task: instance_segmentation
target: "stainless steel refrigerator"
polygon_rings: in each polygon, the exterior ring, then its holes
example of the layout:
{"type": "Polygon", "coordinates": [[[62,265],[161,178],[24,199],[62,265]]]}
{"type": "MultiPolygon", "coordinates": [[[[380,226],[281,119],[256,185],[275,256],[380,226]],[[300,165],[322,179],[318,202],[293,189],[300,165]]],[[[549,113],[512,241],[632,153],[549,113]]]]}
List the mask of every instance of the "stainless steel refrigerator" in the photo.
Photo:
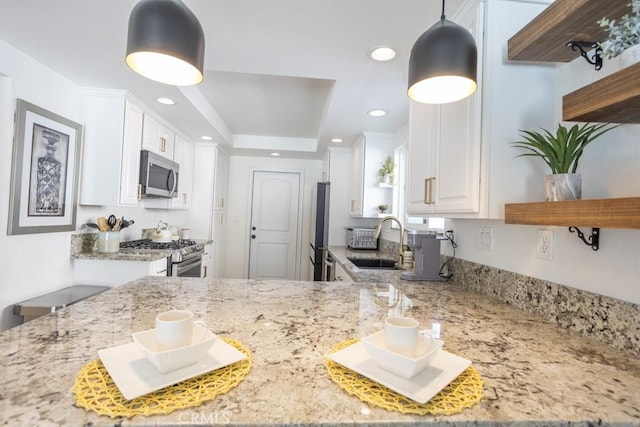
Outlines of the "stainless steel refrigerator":
{"type": "Polygon", "coordinates": [[[323,273],[325,271],[324,264],[325,252],[328,246],[329,224],[329,212],[330,182],[317,182],[312,201],[311,236],[309,257],[311,265],[310,279],[317,281],[327,280],[323,273]]]}

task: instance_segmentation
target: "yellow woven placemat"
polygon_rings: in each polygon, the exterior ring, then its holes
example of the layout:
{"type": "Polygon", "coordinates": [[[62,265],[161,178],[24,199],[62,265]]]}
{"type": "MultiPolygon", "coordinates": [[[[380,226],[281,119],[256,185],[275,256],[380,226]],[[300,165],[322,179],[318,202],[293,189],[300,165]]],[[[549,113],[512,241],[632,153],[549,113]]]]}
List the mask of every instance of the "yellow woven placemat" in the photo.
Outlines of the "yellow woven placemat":
{"type": "Polygon", "coordinates": [[[252,357],[250,352],[238,341],[228,338],[220,338],[246,355],[248,358],[214,371],[209,372],[157,391],[131,400],[126,400],[115,384],[102,363],[99,359],[93,360],[84,365],[78,373],[72,390],[76,398],[76,406],[91,410],[101,415],[106,415],[112,417],[131,417],[137,415],[148,415],[168,414],[178,409],[193,407],[227,392],[239,384],[248,374],[252,366],[252,357]]]}
{"type": "MultiPolygon", "coordinates": [[[[357,397],[364,402],[392,411],[400,412],[404,414],[430,415],[449,415],[460,412],[465,409],[474,405],[481,400],[483,393],[483,381],[476,370],[472,365],[424,405],[414,401],[325,357],[325,365],[331,380],[348,393],[357,397]]],[[[352,339],[336,344],[332,349],[330,353],[336,352],[358,342],[360,339],[352,339]]]]}

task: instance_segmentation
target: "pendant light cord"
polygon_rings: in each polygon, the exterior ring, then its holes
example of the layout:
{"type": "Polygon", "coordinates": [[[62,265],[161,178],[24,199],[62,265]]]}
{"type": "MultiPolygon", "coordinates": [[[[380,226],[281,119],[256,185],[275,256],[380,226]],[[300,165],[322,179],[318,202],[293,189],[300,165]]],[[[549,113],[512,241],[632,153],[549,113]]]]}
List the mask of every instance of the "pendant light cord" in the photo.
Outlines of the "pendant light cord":
{"type": "Polygon", "coordinates": [[[443,0],[442,3],[442,7],[441,20],[445,20],[446,16],[445,18],[445,0],[443,0]]]}

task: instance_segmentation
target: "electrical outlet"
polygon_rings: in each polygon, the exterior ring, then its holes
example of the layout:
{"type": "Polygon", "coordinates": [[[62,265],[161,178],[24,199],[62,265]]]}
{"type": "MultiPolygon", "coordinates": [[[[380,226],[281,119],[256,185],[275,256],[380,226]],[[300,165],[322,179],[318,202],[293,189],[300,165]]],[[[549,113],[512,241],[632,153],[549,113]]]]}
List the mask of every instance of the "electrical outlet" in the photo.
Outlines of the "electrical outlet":
{"type": "Polygon", "coordinates": [[[553,230],[537,230],[536,253],[537,258],[547,260],[552,260],[553,248],[553,230]]]}
{"type": "Polygon", "coordinates": [[[478,248],[485,250],[492,250],[493,233],[493,229],[490,227],[478,227],[478,248]]]}

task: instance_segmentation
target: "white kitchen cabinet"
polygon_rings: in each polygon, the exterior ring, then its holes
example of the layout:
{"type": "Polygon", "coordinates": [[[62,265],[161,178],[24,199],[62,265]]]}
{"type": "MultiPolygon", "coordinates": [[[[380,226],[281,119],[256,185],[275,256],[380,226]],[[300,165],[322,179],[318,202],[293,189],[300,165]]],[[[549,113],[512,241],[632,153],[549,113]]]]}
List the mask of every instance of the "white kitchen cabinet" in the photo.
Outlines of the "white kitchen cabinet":
{"type": "Polygon", "coordinates": [[[204,278],[212,277],[213,269],[212,243],[207,243],[209,244],[204,245],[204,251],[202,257],[202,264],[201,277],[204,278]]]}
{"type": "Polygon", "coordinates": [[[140,182],[139,178],[140,162],[140,150],[142,135],[144,113],[142,109],[131,102],[127,101],[125,107],[125,117],[120,176],[120,184],[119,201],[121,205],[137,205],[140,199],[140,182]]]}
{"type": "Polygon", "coordinates": [[[377,218],[379,212],[378,205],[385,204],[392,207],[393,192],[391,186],[381,186],[378,181],[378,171],[388,157],[393,158],[394,151],[393,135],[380,133],[364,133],[353,146],[351,153],[351,174],[349,211],[352,216],[372,218],[377,218]]]}
{"type": "Polygon", "coordinates": [[[526,189],[529,171],[525,163],[515,159],[517,153],[508,144],[519,139],[518,129],[539,128],[553,122],[553,110],[547,107],[549,99],[553,99],[553,67],[545,65],[523,65],[519,63],[509,63],[506,58],[506,46],[509,38],[548,5],[549,1],[537,0],[472,0],[465,3],[452,20],[470,30],[478,45],[478,90],[468,98],[450,104],[434,105],[411,103],[410,116],[410,157],[408,188],[408,214],[477,218],[504,218],[504,200],[516,200],[526,189]]]}
{"type": "Polygon", "coordinates": [[[73,284],[99,285],[118,286],[145,276],[151,276],[162,277],[167,275],[167,257],[152,261],[136,261],[114,260],[92,259],[73,259],[73,284]]]}
{"type": "Polygon", "coordinates": [[[329,245],[346,246],[346,235],[345,228],[353,224],[353,220],[349,213],[350,199],[350,190],[348,186],[344,184],[349,182],[351,174],[350,163],[350,149],[347,147],[328,147],[325,158],[323,168],[326,172],[327,176],[325,180],[331,182],[330,191],[329,232],[328,239],[329,245]]]}
{"type": "Polygon", "coordinates": [[[84,100],[85,105],[83,153],[79,203],[83,205],[105,206],[110,205],[134,205],[138,204],[139,157],[142,137],[143,111],[124,91],[93,90],[86,92],[84,100]]]}
{"type": "Polygon", "coordinates": [[[169,159],[173,160],[174,156],[175,133],[173,132],[157,120],[148,114],[144,114],[144,119],[142,148],[153,152],[169,159]]]}
{"type": "MultiPolygon", "coordinates": [[[[479,213],[480,165],[481,159],[480,141],[480,117],[483,85],[479,84],[474,94],[460,101],[439,105],[422,104],[411,101],[410,115],[410,145],[409,214],[437,213],[479,213]]],[[[453,21],[469,30],[476,41],[478,49],[478,81],[482,83],[483,43],[482,33],[484,2],[476,2],[475,7],[468,7],[455,17],[453,21]]]]}
{"type": "Polygon", "coordinates": [[[353,283],[353,280],[344,269],[338,262],[335,262],[335,280],[336,282],[340,282],[346,284],[353,283]]]}
{"type": "Polygon", "coordinates": [[[175,138],[174,157],[174,161],[178,163],[180,168],[178,183],[178,197],[171,199],[171,209],[190,209],[193,195],[193,175],[194,163],[195,147],[193,142],[184,138],[177,134],[175,138]]]}
{"type": "Polygon", "coordinates": [[[224,271],[224,246],[226,231],[226,211],[222,210],[215,210],[213,214],[212,237],[213,241],[212,250],[212,271],[211,276],[217,278],[223,277],[224,271]]]}
{"type": "Polygon", "coordinates": [[[214,193],[214,200],[213,209],[226,209],[228,192],[229,174],[229,155],[219,147],[216,151],[215,164],[214,193]]]}
{"type": "Polygon", "coordinates": [[[227,188],[229,169],[229,155],[215,143],[195,143],[195,152],[194,178],[192,207],[189,211],[188,223],[190,224],[191,233],[194,238],[209,239],[213,240],[210,251],[211,257],[209,272],[209,277],[223,277],[225,227],[227,218],[226,207],[227,188]]]}
{"type": "Polygon", "coordinates": [[[363,216],[364,181],[365,147],[366,141],[364,136],[362,136],[353,144],[351,152],[351,165],[350,198],[350,202],[349,211],[352,216],[363,216]]]}

